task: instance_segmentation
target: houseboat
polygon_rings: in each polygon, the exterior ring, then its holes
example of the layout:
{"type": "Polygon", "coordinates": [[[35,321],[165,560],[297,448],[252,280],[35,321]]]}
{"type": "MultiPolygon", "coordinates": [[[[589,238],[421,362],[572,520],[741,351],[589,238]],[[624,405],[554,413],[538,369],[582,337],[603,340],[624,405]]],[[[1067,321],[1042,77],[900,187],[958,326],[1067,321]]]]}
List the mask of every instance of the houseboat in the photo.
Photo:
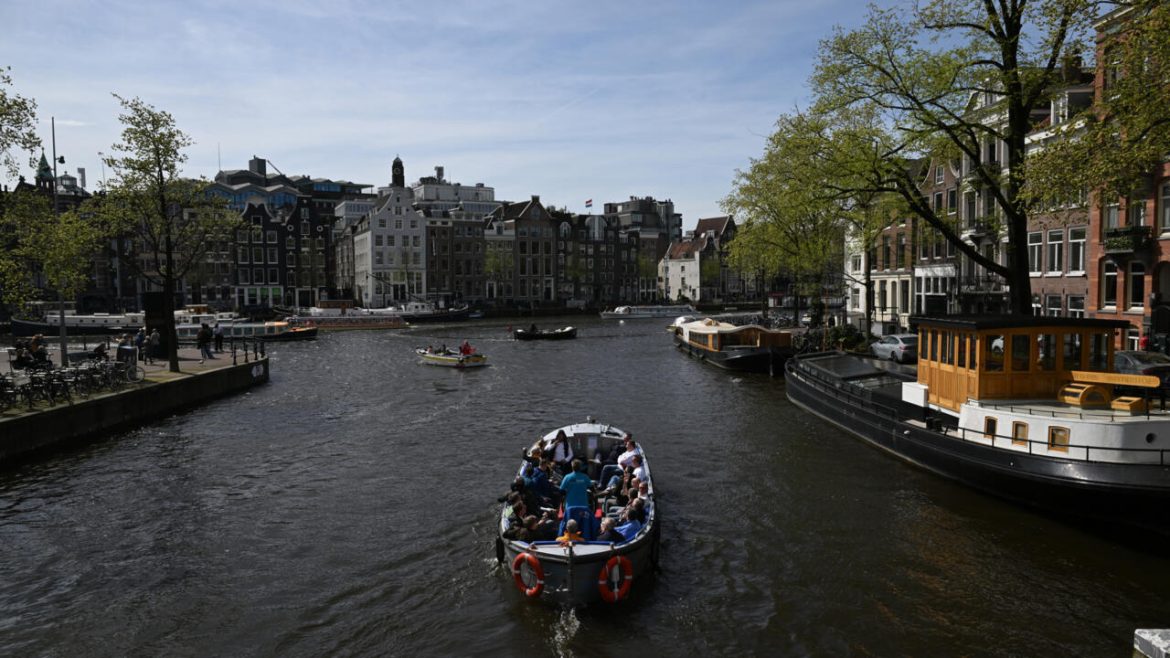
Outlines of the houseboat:
{"type": "Polygon", "coordinates": [[[1113,373],[1115,334],[1130,327],[1126,321],[1020,316],[911,318],[919,336],[917,376],[906,375],[898,367],[838,352],[795,356],[786,363],[786,387],[789,400],[877,447],[914,464],[995,495],[1064,514],[1130,522],[1165,533],[1170,527],[1170,415],[1161,403],[1151,404],[1161,382],[1156,376],[1113,373]]]}
{"type": "Polygon", "coordinates": [[[635,319],[658,318],[671,318],[686,314],[693,314],[697,312],[692,305],[654,305],[632,306],[619,306],[611,310],[602,311],[599,316],[606,319],[635,319]]]}
{"type": "MultiPolygon", "coordinates": [[[[144,314],[140,312],[116,314],[97,313],[93,314],[77,314],[71,310],[65,310],[64,321],[66,333],[71,336],[110,335],[135,332],[143,326],[144,314]]],[[[55,312],[49,312],[42,320],[38,321],[15,318],[11,319],[11,330],[13,335],[17,337],[33,336],[38,334],[55,335],[60,334],[61,316],[55,312]]]]}
{"type": "MultiPolygon", "coordinates": [[[[653,569],[658,559],[660,514],[655,503],[654,483],[643,453],[643,467],[647,476],[647,493],[643,505],[644,516],[641,521],[623,522],[615,527],[626,533],[617,541],[597,541],[600,522],[620,509],[613,497],[599,497],[587,507],[574,506],[567,509],[543,510],[556,518],[557,537],[563,537],[568,519],[577,520],[581,535],[580,540],[570,541],[517,539],[509,530],[514,522],[509,503],[505,500],[499,516],[496,556],[498,561],[510,569],[514,584],[526,597],[554,603],[582,605],[599,602],[616,603],[625,599],[653,569]]],[[[558,435],[563,432],[575,455],[608,454],[614,446],[623,444],[629,435],[626,431],[588,419],[583,423],[567,425],[548,432],[525,450],[525,457],[514,477],[531,477],[533,466],[530,462],[534,450],[540,447],[542,454],[549,454],[558,435]]],[[[541,510],[527,510],[532,516],[541,517],[541,510]]],[[[599,490],[605,485],[593,480],[599,490]]]]}
{"type": "Polygon", "coordinates": [[[775,375],[783,372],[784,363],[793,353],[793,343],[791,331],[771,330],[755,324],[737,325],[712,318],[698,320],[680,321],[673,325],[675,343],[679,350],[695,358],[720,368],[731,370],[767,373],[775,375]]]}

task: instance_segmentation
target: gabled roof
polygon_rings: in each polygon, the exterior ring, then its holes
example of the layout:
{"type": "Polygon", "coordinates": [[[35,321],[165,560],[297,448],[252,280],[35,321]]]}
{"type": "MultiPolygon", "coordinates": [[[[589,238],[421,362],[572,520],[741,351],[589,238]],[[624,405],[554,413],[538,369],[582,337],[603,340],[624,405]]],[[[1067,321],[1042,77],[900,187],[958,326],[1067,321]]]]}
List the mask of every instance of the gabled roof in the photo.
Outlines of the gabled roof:
{"type": "Polygon", "coordinates": [[[667,249],[666,258],[674,260],[694,258],[695,254],[705,250],[709,242],[707,238],[703,237],[687,240],[675,241],[670,244],[667,249]]]}
{"type": "Polygon", "coordinates": [[[730,215],[716,217],[699,219],[694,232],[695,236],[701,236],[705,235],[710,231],[717,237],[722,238],[727,230],[735,226],[734,222],[730,215]]]}

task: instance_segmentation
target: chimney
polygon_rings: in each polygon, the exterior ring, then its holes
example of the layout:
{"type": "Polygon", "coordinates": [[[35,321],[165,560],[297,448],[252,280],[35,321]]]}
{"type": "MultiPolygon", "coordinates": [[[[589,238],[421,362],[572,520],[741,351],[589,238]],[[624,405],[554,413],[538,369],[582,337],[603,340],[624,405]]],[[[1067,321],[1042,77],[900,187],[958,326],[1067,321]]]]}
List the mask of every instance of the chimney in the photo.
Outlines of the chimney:
{"type": "Polygon", "coordinates": [[[266,161],[267,160],[253,156],[249,163],[249,170],[252,172],[266,177],[266,161]]]}
{"type": "Polygon", "coordinates": [[[540,199],[539,195],[533,195],[532,194],[531,199],[533,203],[539,203],[540,199]]]}
{"type": "Polygon", "coordinates": [[[86,189],[86,171],[84,167],[79,167],[77,170],[81,189],[86,189]]]}
{"type": "Polygon", "coordinates": [[[436,166],[435,169],[436,178],[440,183],[443,182],[444,174],[444,166],[436,166]]]}

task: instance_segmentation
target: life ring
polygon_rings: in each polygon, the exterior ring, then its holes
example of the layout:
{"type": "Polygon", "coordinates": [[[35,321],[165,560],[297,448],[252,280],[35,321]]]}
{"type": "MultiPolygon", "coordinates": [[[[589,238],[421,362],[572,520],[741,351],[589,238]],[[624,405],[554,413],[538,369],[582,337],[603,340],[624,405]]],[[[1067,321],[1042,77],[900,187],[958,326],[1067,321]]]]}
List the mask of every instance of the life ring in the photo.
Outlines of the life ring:
{"type": "Polygon", "coordinates": [[[543,590],[544,584],[544,576],[542,567],[537,557],[529,553],[519,553],[512,563],[512,573],[517,587],[529,597],[536,597],[540,595],[543,590]],[[525,584],[521,574],[521,566],[523,562],[527,562],[533,573],[536,579],[535,584],[530,587],[525,584]]]}
{"type": "Polygon", "coordinates": [[[608,560],[598,577],[598,585],[601,598],[608,603],[613,603],[625,599],[632,585],[633,573],[632,564],[626,556],[615,555],[608,560]],[[619,585],[616,590],[610,588],[609,575],[614,568],[618,568],[618,579],[619,585]]]}

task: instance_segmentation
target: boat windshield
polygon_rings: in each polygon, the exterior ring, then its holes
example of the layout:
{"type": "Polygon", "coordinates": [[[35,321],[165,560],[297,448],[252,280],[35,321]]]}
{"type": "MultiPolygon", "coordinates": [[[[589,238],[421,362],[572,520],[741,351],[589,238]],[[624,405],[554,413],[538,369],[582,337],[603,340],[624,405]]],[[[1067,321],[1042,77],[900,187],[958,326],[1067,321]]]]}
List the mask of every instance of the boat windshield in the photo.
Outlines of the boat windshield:
{"type": "Polygon", "coordinates": [[[1128,353],[1130,357],[1140,364],[1145,365],[1170,365],[1170,356],[1161,353],[1153,352],[1141,352],[1135,351],[1128,353]]]}

